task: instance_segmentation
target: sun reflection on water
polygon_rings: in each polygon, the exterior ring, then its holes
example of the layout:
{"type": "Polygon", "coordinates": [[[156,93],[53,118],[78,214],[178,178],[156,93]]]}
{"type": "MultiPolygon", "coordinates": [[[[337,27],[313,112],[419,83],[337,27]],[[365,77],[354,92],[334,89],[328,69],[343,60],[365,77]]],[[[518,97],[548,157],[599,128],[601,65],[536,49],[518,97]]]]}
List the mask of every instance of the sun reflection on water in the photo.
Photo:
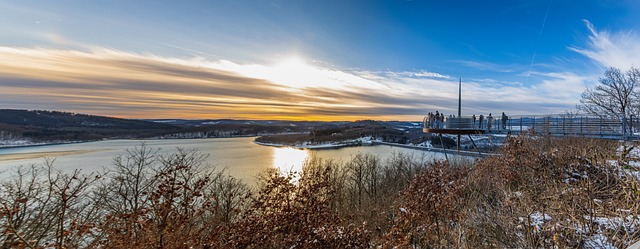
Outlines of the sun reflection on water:
{"type": "Polygon", "coordinates": [[[279,169],[281,173],[286,174],[290,172],[301,172],[303,164],[309,155],[308,150],[303,150],[291,148],[275,148],[273,156],[273,167],[279,169]]]}

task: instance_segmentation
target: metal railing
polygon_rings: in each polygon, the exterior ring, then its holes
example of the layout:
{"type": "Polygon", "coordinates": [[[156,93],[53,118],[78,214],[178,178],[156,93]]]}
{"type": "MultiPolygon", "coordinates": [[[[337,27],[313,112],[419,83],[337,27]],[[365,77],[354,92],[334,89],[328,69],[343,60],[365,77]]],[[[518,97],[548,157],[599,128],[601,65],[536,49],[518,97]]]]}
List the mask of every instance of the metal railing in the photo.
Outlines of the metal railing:
{"type": "Polygon", "coordinates": [[[423,128],[440,129],[465,130],[477,130],[486,133],[511,133],[534,132],[540,134],[559,136],[597,137],[615,139],[626,139],[635,140],[640,139],[640,117],[636,116],[621,118],[612,116],[608,117],[593,116],[581,115],[583,116],[558,114],[560,115],[526,115],[510,116],[504,120],[501,116],[493,117],[485,117],[481,120],[477,115],[475,119],[471,116],[453,117],[446,117],[441,121],[433,120],[430,122],[426,116],[423,122],[423,128]]]}

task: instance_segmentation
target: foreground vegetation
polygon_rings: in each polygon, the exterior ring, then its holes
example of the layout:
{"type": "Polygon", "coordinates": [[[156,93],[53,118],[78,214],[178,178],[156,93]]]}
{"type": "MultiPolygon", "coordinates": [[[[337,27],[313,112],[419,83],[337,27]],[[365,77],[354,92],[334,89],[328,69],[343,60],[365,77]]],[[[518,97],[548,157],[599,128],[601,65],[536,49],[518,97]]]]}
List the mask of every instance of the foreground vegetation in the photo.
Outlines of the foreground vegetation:
{"type": "Polygon", "coordinates": [[[168,155],[161,155],[146,146],[137,147],[114,161],[114,167],[108,172],[85,175],[78,171],[65,174],[54,171],[51,160],[43,167],[22,168],[0,185],[0,247],[5,248],[354,248],[521,248],[544,247],[573,248],[613,246],[623,248],[640,239],[640,185],[629,163],[633,159],[629,148],[618,152],[619,142],[596,140],[521,137],[510,138],[501,155],[473,161],[432,162],[406,155],[395,155],[384,161],[373,155],[357,155],[345,163],[314,158],[306,162],[303,172],[293,172],[284,175],[276,171],[266,172],[259,177],[257,189],[252,189],[221,171],[207,171],[200,153],[184,150],[168,155]]]}

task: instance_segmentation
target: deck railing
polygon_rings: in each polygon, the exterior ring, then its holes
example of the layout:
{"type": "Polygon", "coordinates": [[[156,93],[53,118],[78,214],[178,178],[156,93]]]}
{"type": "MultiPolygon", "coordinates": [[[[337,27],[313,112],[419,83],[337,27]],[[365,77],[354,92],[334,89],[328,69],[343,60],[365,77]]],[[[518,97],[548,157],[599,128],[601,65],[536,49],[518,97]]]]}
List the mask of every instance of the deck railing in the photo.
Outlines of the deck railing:
{"type": "Polygon", "coordinates": [[[589,116],[565,115],[562,114],[558,115],[527,115],[509,116],[505,120],[501,116],[491,117],[484,117],[482,121],[477,115],[474,120],[473,116],[451,117],[445,117],[443,121],[429,122],[428,117],[423,120],[423,128],[428,129],[471,130],[476,130],[486,133],[513,133],[532,132],[557,136],[567,136],[598,137],[616,139],[630,139],[635,140],[640,139],[640,117],[636,116],[621,118],[611,116],[609,117],[589,116]]]}

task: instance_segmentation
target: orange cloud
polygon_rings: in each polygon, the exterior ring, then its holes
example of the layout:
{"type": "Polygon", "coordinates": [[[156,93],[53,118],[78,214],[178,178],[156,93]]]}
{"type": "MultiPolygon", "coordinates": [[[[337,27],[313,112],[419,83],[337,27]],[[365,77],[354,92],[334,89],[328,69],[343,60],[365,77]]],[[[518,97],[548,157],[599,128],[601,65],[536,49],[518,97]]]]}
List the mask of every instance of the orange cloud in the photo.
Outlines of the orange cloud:
{"type": "MultiPolygon", "coordinates": [[[[180,59],[102,49],[86,51],[31,48],[0,47],[0,104],[3,108],[59,110],[131,118],[173,118],[200,119],[211,118],[315,120],[354,120],[358,119],[399,120],[419,120],[426,112],[438,110],[447,113],[453,113],[457,105],[457,82],[449,77],[424,71],[412,72],[349,72],[312,66],[298,60],[290,60],[274,65],[238,64],[227,61],[210,61],[203,58],[180,59]]],[[[465,82],[464,103],[470,103],[473,112],[482,111],[495,112],[532,108],[532,104],[545,105],[536,109],[544,112],[573,105],[571,98],[547,98],[539,86],[523,87],[504,85],[490,85],[477,81],[465,82]],[[497,110],[490,110],[491,107],[501,107],[497,110]]],[[[555,74],[550,76],[560,82],[571,75],[555,74]]]]}
{"type": "MultiPolygon", "coordinates": [[[[381,87],[374,82],[338,71],[319,69],[300,64],[297,69],[305,69],[301,72],[288,72],[282,67],[273,70],[279,74],[271,74],[267,66],[227,64],[227,69],[221,63],[204,61],[200,59],[186,60],[128,53],[103,49],[88,52],[34,48],[18,48],[0,47],[0,86],[3,105],[16,108],[39,109],[63,109],[69,111],[133,118],[216,118],[322,120],[349,120],[365,118],[378,118],[371,108],[377,106],[372,100],[360,97],[354,98],[357,94],[365,94],[374,98],[378,94],[372,91],[381,87]],[[321,78],[324,73],[333,83],[321,78]],[[300,81],[300,87],[295,87],[295,81],[300,81]],[[278,82],[278,78],[286,79],[286,82],[278,82]],[[304,83],[306,73],[309,80],[304,83]]],[[[399,115],[380,113],[381,117],[401,117],[403,113],[399,115]]]]}

